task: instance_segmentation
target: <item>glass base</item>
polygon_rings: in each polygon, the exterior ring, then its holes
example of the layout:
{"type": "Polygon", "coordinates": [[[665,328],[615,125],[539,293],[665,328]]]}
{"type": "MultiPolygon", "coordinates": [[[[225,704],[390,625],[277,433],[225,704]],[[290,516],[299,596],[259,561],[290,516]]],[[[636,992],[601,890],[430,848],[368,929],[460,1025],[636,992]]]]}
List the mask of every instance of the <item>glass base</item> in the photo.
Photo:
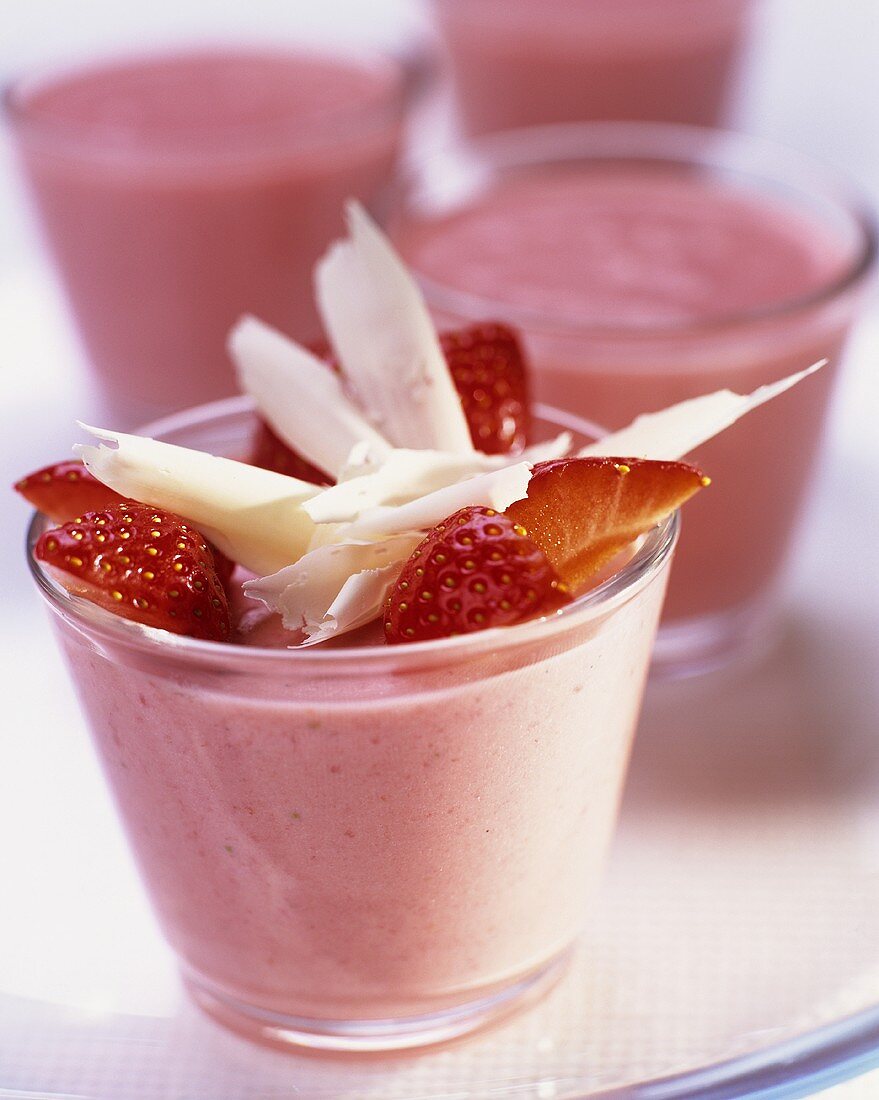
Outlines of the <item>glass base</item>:
{"type": "Polygon", "coordinates": [[[747,659],[760,659],[771,649],[777,637],[777,621],[774,605],[763,599],[758,603],[718,614],[662,623],[656,640],[650,673],[651,678],[669,680],[701,675],[747,659]]]}
{"type": "Polygon", "coordinates": [[[190,995],[197,1005],[215,1021],[245,1038],[278,1048],[307,1048],[314,1051],[365,1053],[400,1051],[439,1043],[463,1036],[539,999],[564,975],[572,953],[570,947],[539,969],[490,996],[431,1014],[389,1019],[345,1020],[298,1017],[265,1010],[233,998],[198,975],[184,971],[183,980],[190,995]]]}

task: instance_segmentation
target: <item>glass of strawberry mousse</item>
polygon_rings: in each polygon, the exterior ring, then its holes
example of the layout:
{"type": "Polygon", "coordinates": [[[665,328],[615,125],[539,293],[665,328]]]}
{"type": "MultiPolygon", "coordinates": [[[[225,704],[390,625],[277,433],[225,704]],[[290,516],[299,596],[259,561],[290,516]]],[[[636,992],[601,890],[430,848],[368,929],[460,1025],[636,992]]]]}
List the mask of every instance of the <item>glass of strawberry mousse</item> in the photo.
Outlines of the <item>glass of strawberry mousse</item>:
{"type": "Polygon", "coordinates": [[[490,316],[516,326],[528,349],[537,397],[616,430],[635,416],[724,387],[744,393],[826,357],[829,365],[792,394],[790,404],[768,404],[733,430],[698,448],[694,459],[712,471],[717,488],[688,507],[685,537],[672,578],[656,651],[657,665],[670,674],[693,672],[725,662],[767,636],[777,614],[776,597],[816,462],[845,343],[875,265],[876,229],[869,207],[848,186],[807,159],[743,135],[658,124],[597,123],[523,130],[474,141],[427,163],[399,194],[391,228],[441,327],[490,316]]]}
{"type": "Polygon", "coordinates": [[[448,54],[461,121],[470,134],[557,122],[600,120],[670,121],[717,126],[727,117],[744,48],[748,39],[754,0],[433,0],[433,10],[448,54]]]}
{"type": "MultiPolygon", "coordinates": [[[[554,615],[495,630],[399,646],[384,646],[380,621],[335,643],[304,649],[285,648],[297,639],[279,629],[238,634],[229,645],[147,629],[67,592],[30,556],[150,898],[193,998],[216,1019],[246,1036],[269,1043],[356,1052],[412,1047],[465,1033],[539,994],[559,975],[595,899],[611,835],[677,532],[676,513],[636,542],[592,588],[554,615]]],[[[166,441],[233,457],[246,451],[255,420],[250,402],[239,398],[183,413],[145,430],[166,441]]],[[[534,426],[536,440],[571,428],[577,444],[590,440],[590,426],[569,416],[538,408],[534,426]]],[[[31,548],[48,523],[38,514],[31,525],[31,548]]]]}
{"type": "Polygon", "coordinates": [[[226,332],[245,309],[309,341],[320,333],[310,284],[312,266],[341,228],[341,203],[352,195],[373,206],[393,173],[407,94],[402,65],[392,58],[356,51],[231,45],[104,59],[16,82],[5,94],[6,113],[49,249],[57,266],[109,419],[128,425],[237,392],[225,349],[226,332]]]}

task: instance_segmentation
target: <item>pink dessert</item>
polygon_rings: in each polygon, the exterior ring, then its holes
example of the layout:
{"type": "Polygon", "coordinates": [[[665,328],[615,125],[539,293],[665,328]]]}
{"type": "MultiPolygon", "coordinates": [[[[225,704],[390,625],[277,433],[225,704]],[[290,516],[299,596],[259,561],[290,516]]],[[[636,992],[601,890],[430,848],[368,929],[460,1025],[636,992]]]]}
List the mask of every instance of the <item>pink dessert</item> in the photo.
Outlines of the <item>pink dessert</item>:
{"type": "Polygon", "coordinates": [[[405,1024],[381,1037],[367,1022],[426,1016],[416,1041],[449,1036],[494,1013],[557,970],[593,905],[615,817],[665,582],[667,557],[644,582],[630,584],[615,606],[576,609],[568,622],[511,630],[509,639],[472,634],[465,643],[433,653],[381,645],[381,629],[351,638],[348,647],[294,653],[227,646],[225,652],[192,659],[177,647],[129,645],[102,632],[89,644],[62,618],[56,619],[63,648],[154,907],[196,998],[218,1018],[250,1034],[271,1038],[271,1025],[316,1036],[320,1029],[337,1036],[334,1045],[408,1045],[405,1024]]]}
{"type": "Polygon", "coordinates": [[[468,132],[477,133],[543,123],[595,120],[654,120],[716,125],[727,115],[734,78],[747,34],[752,0],[434,0],[434,10],[449,53],[461,117],[468,132]]]}
{"type": "Polygon", "coordinates": [[[353,195],[371,203],[391,174],[398,146],[402,100],[401,74],[391,62],[277,50],[238,48],[111,61],[47,79],[22,81],[7,102],[26,176],[91,362],[112,414],[129,423],[236,390],[224,349],[225,335],[242,310],[251,310],[308,340],[319,330],[310,290],[310,269],[339,229],[342,200],[353,195]]]}
{"type": "Polygon", "coordinates": [[[687,530],[669,590],[664,623],[687,630],[701,619],[726,616],[766,603],[766,592],[778,581],[813,471],[841,350],[856,309],[860,279],[870,262],[870,242],[848,214],[826,217],[817,202],[682,167],[617,163],[541,165],[500,177],[484,191],[442,213],[410,214],[399,226],[399,245],[422,279],[429,301],[441,323],[459,323],[472,314],[502,316],[522,329],[534,367],[536,396],[615,429],[641,411],[657,409],[721,386],[745,393],[826,356],[831,365],[792,394],[789,403],[764,407],[733,432],[719,436],[696,452],[721,485],[688,508],[687,530]],[[771,466],[777,476],[760,474],[771,466]]]}
{"type": "Polygon", "coordinates": [[[592,906],[611,834],[677,531],[675,512],[710,480],[677,456],[800,379],[754,396],[708,395],[686,419],[674,408],[600,441],[563,414],[531,415],[526,364],[514,331],[494,323],[437,335],[414,281],[362,209],[352,208],[347,239],[334,245],[317,271],[318,299],[334,354],[323,359],[252,317],[239,322],[228,345],[251,401],[190,410],[145,437],[93,429],[104,445],[79,447],[80,459],[39,470],[15,486],[40,512],[32,523],[31,559],[152,902],[194,998],[221,1022],[261,1041],[361,1051],[413,1046],[465,1033],[544,988],[559,970],[592,906]],[[663,454],[627,458],[616,446],[663,454]]]}
{"type": "MultiPolygon", "coordinates": [[[[615,593],[510,631],[417,645],[386,646],[381,621],[355,631],[339,644],[290,653],[297,639],[273,616],[248,624],[253,612],[236,588],[231,600],[232,643],[192,649],[126,630],[133,625],[96,607],[97,618],[55,604],[54,624],[149,895],[193,996],[213,1017],[250,1037],[345,1049],[379,1049],[419,1044],[459,1034],[546,987],[558,973],[595,899],[615,819],[674,542],[674,528],[667,523],[603,575],[621,577],[615,593]]],[[[252,434],[252,415],[244,411],[219,424],[234,454],[252,434]]],[[[212,421],[176,432],[173,441],[218,446],[212,421]]],[[[137,512],[123,548],[141,574],[137,512]]],[[[87,532],[88,516],[67,527],[87,532]]]]}

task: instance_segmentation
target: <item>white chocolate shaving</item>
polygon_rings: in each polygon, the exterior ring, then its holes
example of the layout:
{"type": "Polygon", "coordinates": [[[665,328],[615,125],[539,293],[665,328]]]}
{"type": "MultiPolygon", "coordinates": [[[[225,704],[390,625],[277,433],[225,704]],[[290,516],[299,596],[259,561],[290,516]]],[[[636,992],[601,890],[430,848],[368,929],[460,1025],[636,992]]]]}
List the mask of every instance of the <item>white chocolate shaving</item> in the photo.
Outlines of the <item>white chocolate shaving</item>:
{"type": "Polygon", "coordinates": [[[482,506],[501,512],[514,502],[526,496],[532,468],[526,461],[499,470],[484,473],[438,490],[399,506],[381,506],[364,510],[346,530],[347,537],[353,539],[380,539],[399,534],[432,528],[463,507],[482,506]]]}
{"type": "Polygon", "coordinates": [[[260,574],[271,573],[297,560],[306,550],[316,527],[301,505],[318,491],[316,487],[296,479],[228,459],[142,437],[112,432],[80,425],[93,435],[114,446],[78,445],[74,450],[97,479],[125,497],[182,515],[191,522],[226,555],[247,569],[260,574]]]}
{"type": "Polygon", "coordinates": [[[244,316],[229,335],[228,346],[242,389],[253,397],[261,413],[281,439],[319,469],[335,477],[347,461],[352,449],[358,446],[379,460],[390,451],[390,445],[367,421],[346,395],[337,375],[317,357],[277,330],[250,316],[244,316]]]}
{"type": "Polygon", "coordinates": [[[786,391],[822,367],[827,360],[821,360],[808,368],[779,381],[761,387],[749,395],[740,395],[729,390],[722,390],[685,401],[656,413],[638,416],[628,427],[607,436],[581,450],[579,456],[613,456],[675,461],[680,459],[730,426],[749,412],[786,391]]]}
{"type": "Polygon", "coordinates": [[[359,628],[381,616],[383,608],[400,574],[405,559],[379,569],[365,570],[348,578],[318,626],[310,632],[303,646],[313,645],[359,628]]]}
{"type": "Polygon", "coordinates": [[[321,492],[303,506],[315,523],[352,522],[365,510],[383,505],[398,506],[481,473],[497,470],[524,462],[532,464],[564,456],[570,451],[571,433],[563,433],[553,440],[529,448],[517,455],[486,455],[479,453],[466,455],[424,450],[395,449],[381,462],[360,464],[357,460],[360,456],[355,452],[354,461],[341,470],[339,484],[321,492]]]}
{"type": "Polygon", "coordinates": [[[372,543],[354,542],[324,546],[311,551],[294,564],[270,576],[245,582],[244,590],[247,595],[261,601],[271,610],[281,614],[285,629],[305,633],[307,640],[304,644],[313,644],[364,625],[377,617],[404,563],[421,540],[421,533],[372,543]]]}
{"type": "Polygon", "coordinates": [[[334,244],[315,270],[317,303],[327,332],[347,378],[351,382],[369,419],[394,446],[469,453],[474,450],[465,416],[425,302],[418,287],[384,235],[356,202],[347,206],[348,239],[334,244]]]}

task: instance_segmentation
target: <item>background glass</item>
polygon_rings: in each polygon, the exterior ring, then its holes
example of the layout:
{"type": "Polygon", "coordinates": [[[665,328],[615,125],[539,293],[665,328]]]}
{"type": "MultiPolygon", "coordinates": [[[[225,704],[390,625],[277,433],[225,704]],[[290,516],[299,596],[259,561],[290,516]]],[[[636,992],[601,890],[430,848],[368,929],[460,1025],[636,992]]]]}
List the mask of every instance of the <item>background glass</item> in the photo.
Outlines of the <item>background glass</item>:
{"type": "Polygon", "coordinates": [[[727,119],[739,65],[749,29],[753,0],[433,0],[433,9],[448,53],[458,108],[465,130],[471,134],[546,123],[597,120],[666,121],[716,125],[727,119]]]}
{"type": "MultiPolygon", "coordinates": [[[[537,396],[614,429],[637,416],[722,387],[746,393],[827,357],[825,369],[698,450],[694,458],[714,478],[714,486],[688,509],[687,531],[670,588],[656,657],[676,671],[700,668],[727,658],[761,632],[775,614],[774,595],[784,569],[815,466],[844,341],[863,300],[865,282],[876,258],[873,219],[861,200],[810,161],[743,136],[691,128],[656,125],[597,123],[516,131],[481,139],[425,163],[400,195],[390,221],[404,253],[416,271],[441,327],[488,318],[506,320],[523,332],[534,371],[537,396]],[[571,254],[577,250],[579,207],[566,208],[541,243],[555,263],[542,267],[556,280],[533,309],[528,307],[526,288],[540,289],[528,248],[494,262],[490,240],[500,233],[515,243],[519,224],[514,213],[483,224],[477,217],[458,233],[455,214],[479,208],[490,213],[507,183],[528,180],[533,197],[559,179],[596,179],[618,170],[642,174],[659,189],[669,179],[692,182],[709,197],[715,181],[758,200],[763,196],[803,219],[801,230],[826,233],[839,254],[832,277],[799,299],[725,315],[722,300],[716,314],[691,322],[603,318],[601,305],[580,323],[575,300],[591,292],[567,281],[571,254]],[[431,250],[432,241],[444,240],[443,254],[431,250]]],[[[582,233],[597,262],[613,262],[615,242],[597,244],[582,233]]],[[[712,255],[711,231],[698,229],[686,245],[712,255]]]]}
{"type": "Polygon", "coordinates": [[[406,90],[402,66],[390,59],[365,52],[220,45],[109,59],[17,82],[7,91],[5,103],[26,178],[110,416],[126,426],[163,412],[233,393],[236,388],[224,340],[240,314],[250,312],[306,341],[320,335],[311,282],[313,265],[342,227],[342,204],[351,196],[372,205],[392,174],[399,147],[406,90]]]}

